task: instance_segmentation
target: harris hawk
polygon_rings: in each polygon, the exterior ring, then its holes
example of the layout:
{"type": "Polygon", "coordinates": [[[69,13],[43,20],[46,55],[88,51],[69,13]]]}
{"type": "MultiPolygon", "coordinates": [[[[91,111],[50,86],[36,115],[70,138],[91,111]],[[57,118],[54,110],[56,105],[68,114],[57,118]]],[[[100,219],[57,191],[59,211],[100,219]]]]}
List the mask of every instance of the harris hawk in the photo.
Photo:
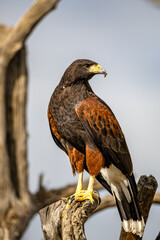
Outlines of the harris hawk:
{"type": "Polygon", "coordinates": [[[95,178],[115,197],[118,210],[122,221],[122,225],[125,231],[142,236],[145,224],[137,202],[137,191],[130,154],[126,143],[124,135],[116,118],[112,111],[106,103],[95,94],[89,84],[89,80],[96,74],[102,74],[107,75],[106,71],[94,61],[84,59],[80,59],[73,62],[65,71],[58,85],[54,91],[51,97],[48,108],[48,116],[51,133],[53,138],[56,143],[69,157],[73,173],[79,172],[77,188],[73,198],[78,201],[82,201],[88,199],[92,202],[94,198],[98,199],[98,197],[93,190],[93,186],[95,178]],[[84,169],[88,171],[90,175],[89,182],[87,190],[83,190],[83,171],[84,169]]]}

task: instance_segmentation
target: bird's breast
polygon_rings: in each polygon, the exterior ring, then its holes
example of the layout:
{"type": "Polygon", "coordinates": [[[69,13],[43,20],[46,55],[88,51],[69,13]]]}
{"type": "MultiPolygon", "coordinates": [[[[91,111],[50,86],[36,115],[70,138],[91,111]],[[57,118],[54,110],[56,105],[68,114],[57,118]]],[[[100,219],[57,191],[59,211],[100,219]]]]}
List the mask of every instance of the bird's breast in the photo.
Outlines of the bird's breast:
{"type": "Polygon", "coordinates": [[[50,104],[49,105],[50,111],[54,117],[54,119],[56,123],[57,128],[61,136],[82,152],[84,152],[85,146],[83,141],[85,132],[81,123],[77,115],[75,110],[75,106],[79,104],[87,97],[81,89],[80,89],[68,87],[62,91],[58,93],[54,93],[51,98],[50,104]]]}

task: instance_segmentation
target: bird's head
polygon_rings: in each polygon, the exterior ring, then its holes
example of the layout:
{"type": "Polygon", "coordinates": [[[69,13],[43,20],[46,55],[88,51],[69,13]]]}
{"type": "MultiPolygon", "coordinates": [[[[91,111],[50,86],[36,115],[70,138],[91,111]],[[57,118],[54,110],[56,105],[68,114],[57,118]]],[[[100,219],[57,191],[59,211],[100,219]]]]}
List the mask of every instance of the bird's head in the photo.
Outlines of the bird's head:
{"type": "Polygon", "coordinates": [[[105,76],[107,75],[106,70],[102,68],[99,64],[93,61],[85,59],[79,59],[75,61],[66,69],[66,70],[62,78],[62,80],[63,84],[70,85],[74,84],[80,81],[87,81],[93,77],[94,75],[98,74],[102,74],[105,76]]]}

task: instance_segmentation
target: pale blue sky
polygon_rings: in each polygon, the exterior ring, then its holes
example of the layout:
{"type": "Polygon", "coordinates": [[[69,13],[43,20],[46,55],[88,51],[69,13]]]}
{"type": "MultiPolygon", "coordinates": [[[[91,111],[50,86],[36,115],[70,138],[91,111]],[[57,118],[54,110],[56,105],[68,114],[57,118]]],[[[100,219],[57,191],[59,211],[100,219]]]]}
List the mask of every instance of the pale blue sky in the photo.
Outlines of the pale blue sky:
{"type": "MultiPolygon", "coordinates": [[[[107,77],[95,76],[90,82],[93,89],[99,96],[109,104],[118,119],[123,130],[130,150],[133,162],[135,175],[137,179],[144,174],[153,174],[160,183],[159,171],[160,169],[160,142],[159,138],[160,134],[160,32],[160,7],[146,0],[134,0],[130,1],[126,0],[91,0],[69,0],[67,1],[61,0],[56,10],[48,15],[37,27],[27,40],[28,54],[29,84],[28,109],[29,161],[30,188],[33,192],[37,189],[39,173],[43,172],[45,176],[44,182],[49,188],[64,186],[78,180],[72,176],[72,172],[67,157],[53,142],[49,131],[46,113],[49,99],[55,87],[58,83],[64,71],[71,62],[79,58],[86,58],[94,60],[104,67],[108,73],[107,77]]],[[[86,225],[86,231],[88,238],[93,240],[102,239],[118,239],[120,228],[120,221],[116,207],[102,212],[90,218],[86,225]]],[[[32,1],[12,0],[2,0],[0,4],[0,22],[11,25],[14,25],[27,8],[31,5],[32,1]]],[[[145,240],[155,239],[160,229],[160,206],[153,206],[151,210],[144,237],[145,240]]],[[[41,239],[42,235],[39,218],[38,215],[30,226],[22,240],[33,239],[41,239]]]]}

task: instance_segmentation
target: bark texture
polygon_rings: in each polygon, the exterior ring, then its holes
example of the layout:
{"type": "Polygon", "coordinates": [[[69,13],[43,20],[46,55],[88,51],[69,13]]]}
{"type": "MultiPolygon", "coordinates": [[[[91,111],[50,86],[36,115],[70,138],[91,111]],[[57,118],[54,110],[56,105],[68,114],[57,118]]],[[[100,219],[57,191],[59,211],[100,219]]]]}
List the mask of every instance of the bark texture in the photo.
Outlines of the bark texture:
{"type": "Polygon", "coordinates": [[[26,54],[25,41],[28,36],[36,25],[47,13],[55,8],[59,0],[37,0],[18,22],[14,27],[10,27],[0,24],[0,167],[0,239],[16,239],[21,236],[29,221],[35,212],[35,208],[32,202],[32,199],[28,187],[27,144],[26,119],[27,86],[28,80],[26,62],[26,54]]]}
{"type": "Polygon", "coordinates": [[[60,240],[87,240],[84,230],[84,224],[96,208],[98,204],[99,203],[95,200],[93,204],[88,200],[81,202],[73,202],[68,210],[66,210],[66,200],[61,200],[57,202],[48,206],[40,211],[40,215],[44,237],[45,240],[51,240],[55,239],[60,240]]]}
{"type": "MultiPolygon", "coordinates": [[[[5,71],[3,76],[0,80],[0,87],[2,94],[0,103],[2,112],[0,122],[4,124],[0,128],[0,162],[1,166],[0,189],[0,216],[1,214],[0,223],[0,239],[10,239],[11,234],[15,235],[16,239],[19,235],[23,228],[20,223],[23,218],[24,222],[23,226],[26,227],[27,223],[24,218],[28,211],[29,211],[30,201],[28,190],[28,182],[27,159],[27,149],[26,142],[27,138],[26,129],[26,109],[27,85],[26,51],[25,45],[9,62],[5,69],[3,69],[3,63],[0,64],[1,72],[5,71]],[[21,230],[17,232],[17,225],[21,225],[21,230]]],[[[0,28],[1,35],[0,44],[1,49],[3,49],[3,43],[6,37],[13,29],[1,25],[0,28]]]]}

